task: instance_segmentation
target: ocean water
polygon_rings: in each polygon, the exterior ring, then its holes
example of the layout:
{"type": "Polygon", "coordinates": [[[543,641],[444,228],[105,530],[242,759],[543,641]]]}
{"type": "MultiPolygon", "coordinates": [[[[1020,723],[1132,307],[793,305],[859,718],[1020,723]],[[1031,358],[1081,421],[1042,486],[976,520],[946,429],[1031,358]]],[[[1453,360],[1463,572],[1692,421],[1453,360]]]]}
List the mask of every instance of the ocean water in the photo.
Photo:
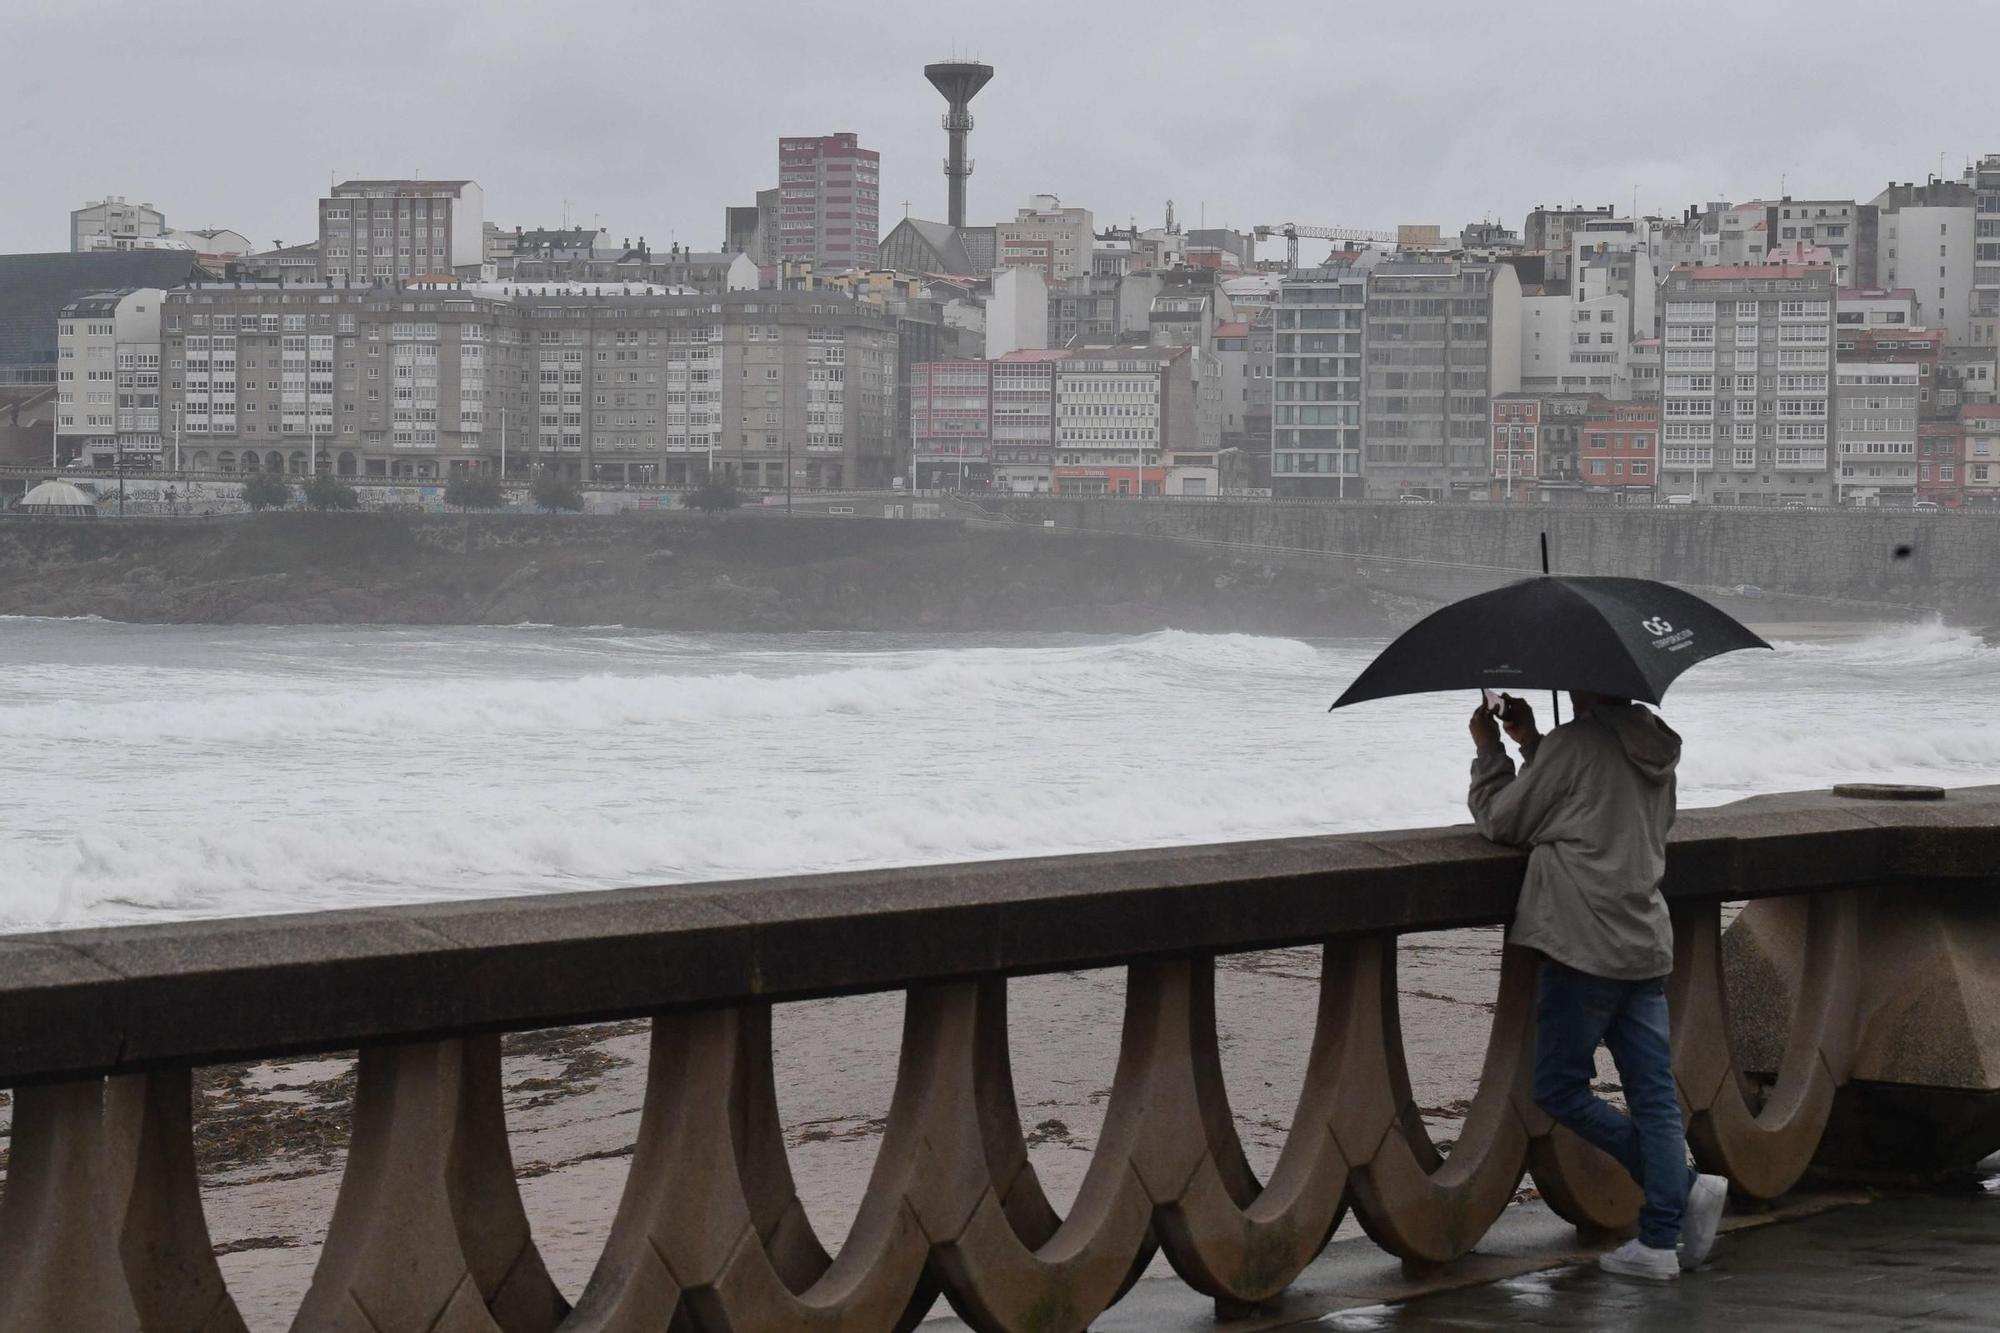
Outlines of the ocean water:
{"type": "MultiPolygon", "coordinates": [[[[1383,701],[1329,715],[1325,708],[1381,643],[1159,633],[1140,636],[703,636],[604,629],[156,627],[69,620],[0,619],[0,931],[457,898],[1462,822],[1471,696],[1383,701]]],[[[1681,782],[1685,807],[1853,779],[1969,784],[2000,781],[2000,729],[1985,716],[2000,687],[2000,652],[1962,631],[1935,626],[1796,642],[1703,663],[1673,688],[1665,713],[1688,741],[1681,782]]]]}

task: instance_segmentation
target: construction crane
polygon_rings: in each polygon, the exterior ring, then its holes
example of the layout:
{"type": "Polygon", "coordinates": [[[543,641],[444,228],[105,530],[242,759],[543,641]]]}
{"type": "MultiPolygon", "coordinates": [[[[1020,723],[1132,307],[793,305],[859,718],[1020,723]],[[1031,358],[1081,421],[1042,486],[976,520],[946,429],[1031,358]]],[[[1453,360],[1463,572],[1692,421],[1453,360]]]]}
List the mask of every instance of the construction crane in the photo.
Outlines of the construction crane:
{"type": "Polygon", "coordinates": [[[1344,227],[1325,227],[1287,223],[1255,226],[1252,231],[1255,239],[1262,241],[1277,236],[1285,237],[1287,247],[1287,272],[1296,272],[1298,268],[1298,244],[1301,237],[1331,241],[1370,244],[1395,244],[1398,240],[1398,233],[1386,230],[1344,227]]]}

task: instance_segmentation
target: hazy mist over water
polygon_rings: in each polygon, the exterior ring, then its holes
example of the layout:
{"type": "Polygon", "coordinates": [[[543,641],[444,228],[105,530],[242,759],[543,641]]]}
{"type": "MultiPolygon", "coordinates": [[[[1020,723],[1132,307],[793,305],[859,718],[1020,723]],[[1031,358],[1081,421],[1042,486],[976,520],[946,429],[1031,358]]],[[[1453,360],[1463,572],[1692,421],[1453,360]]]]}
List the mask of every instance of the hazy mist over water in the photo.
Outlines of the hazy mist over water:
{"type": "MultiPolygon", "coordinates": [[[[697,636],[603,628],[213,628],[11,619],[0,636],[0,776],[10,813],[0,837],[0,931],[377,904],[1463,822],[1470,697],[1390,700],[1328,715],[1325,706],[1381,645],[1164,632],[1140,636],[697,636]]],[[[1853,779],[1977,784],[2000,772],[2000,728],[1976,719],[2000,686],[2000,652],[1961,631],[1931,626],[1779,646],[1704,663],[1674,687],[1665,714],[1687,739],[1681,791],[1687,807],[1853,779]]]]}

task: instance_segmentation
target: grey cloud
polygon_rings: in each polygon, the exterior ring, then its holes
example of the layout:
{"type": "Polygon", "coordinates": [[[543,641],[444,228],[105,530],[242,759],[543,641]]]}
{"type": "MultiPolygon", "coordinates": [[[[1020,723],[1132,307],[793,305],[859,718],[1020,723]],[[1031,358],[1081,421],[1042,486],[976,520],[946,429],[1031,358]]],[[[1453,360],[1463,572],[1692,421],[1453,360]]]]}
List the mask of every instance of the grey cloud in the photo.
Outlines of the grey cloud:
{"type": "Polygon", "coordinates": [[[1776,192],[1860,197],[1988,150],[1984,85],[1938,52],[1989,49],[2000,32],[2000,7],[1943,3],[1579,4],[1421,6],[1011,3],[808,3],[557,6],[518,3],[160,4],[113,0],[93,7],[33,2],[9,30],[12,69],[74,72],[13,83],[0,97],[19,136],[10,157],[0,250],[61,249],[67,210],[107,192],[152,200],[179,226],[232,225],[261,241],[307,237],[328,174],[473,176],[486,188],[489,219],[506,225],[599,219],[615,233],[714,246],[723,208],[774,182],[777,136],[851,129],[883,154],[883,221],[943,214],[941,102],[919,67],[956,47],[995,64],[998,76],[975,104],[973,214],[990,221],[1040,190],[1092,207],[1102,220],[1156,222],[1169,196],[1185,219],[1237,225],[1289,220],[1367,225],[1519,218],[1534,203],[1576,200],[1655,209],[1776,192]]]}

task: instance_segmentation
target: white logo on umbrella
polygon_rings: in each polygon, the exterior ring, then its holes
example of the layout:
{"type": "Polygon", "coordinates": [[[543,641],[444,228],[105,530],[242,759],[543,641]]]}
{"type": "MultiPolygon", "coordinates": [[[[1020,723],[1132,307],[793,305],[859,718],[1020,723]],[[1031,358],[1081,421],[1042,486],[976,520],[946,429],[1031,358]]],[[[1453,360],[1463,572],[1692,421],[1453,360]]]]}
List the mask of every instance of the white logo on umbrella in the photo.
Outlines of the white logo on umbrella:
{"type": "Polygon", "coordinates": [[[1671,623],[1660,617],[1654,616],[1642,622],[1642,627],[1651,634],[1657,636],[1663,636],[1672,632],[1674,627],[1671,623]]]}

